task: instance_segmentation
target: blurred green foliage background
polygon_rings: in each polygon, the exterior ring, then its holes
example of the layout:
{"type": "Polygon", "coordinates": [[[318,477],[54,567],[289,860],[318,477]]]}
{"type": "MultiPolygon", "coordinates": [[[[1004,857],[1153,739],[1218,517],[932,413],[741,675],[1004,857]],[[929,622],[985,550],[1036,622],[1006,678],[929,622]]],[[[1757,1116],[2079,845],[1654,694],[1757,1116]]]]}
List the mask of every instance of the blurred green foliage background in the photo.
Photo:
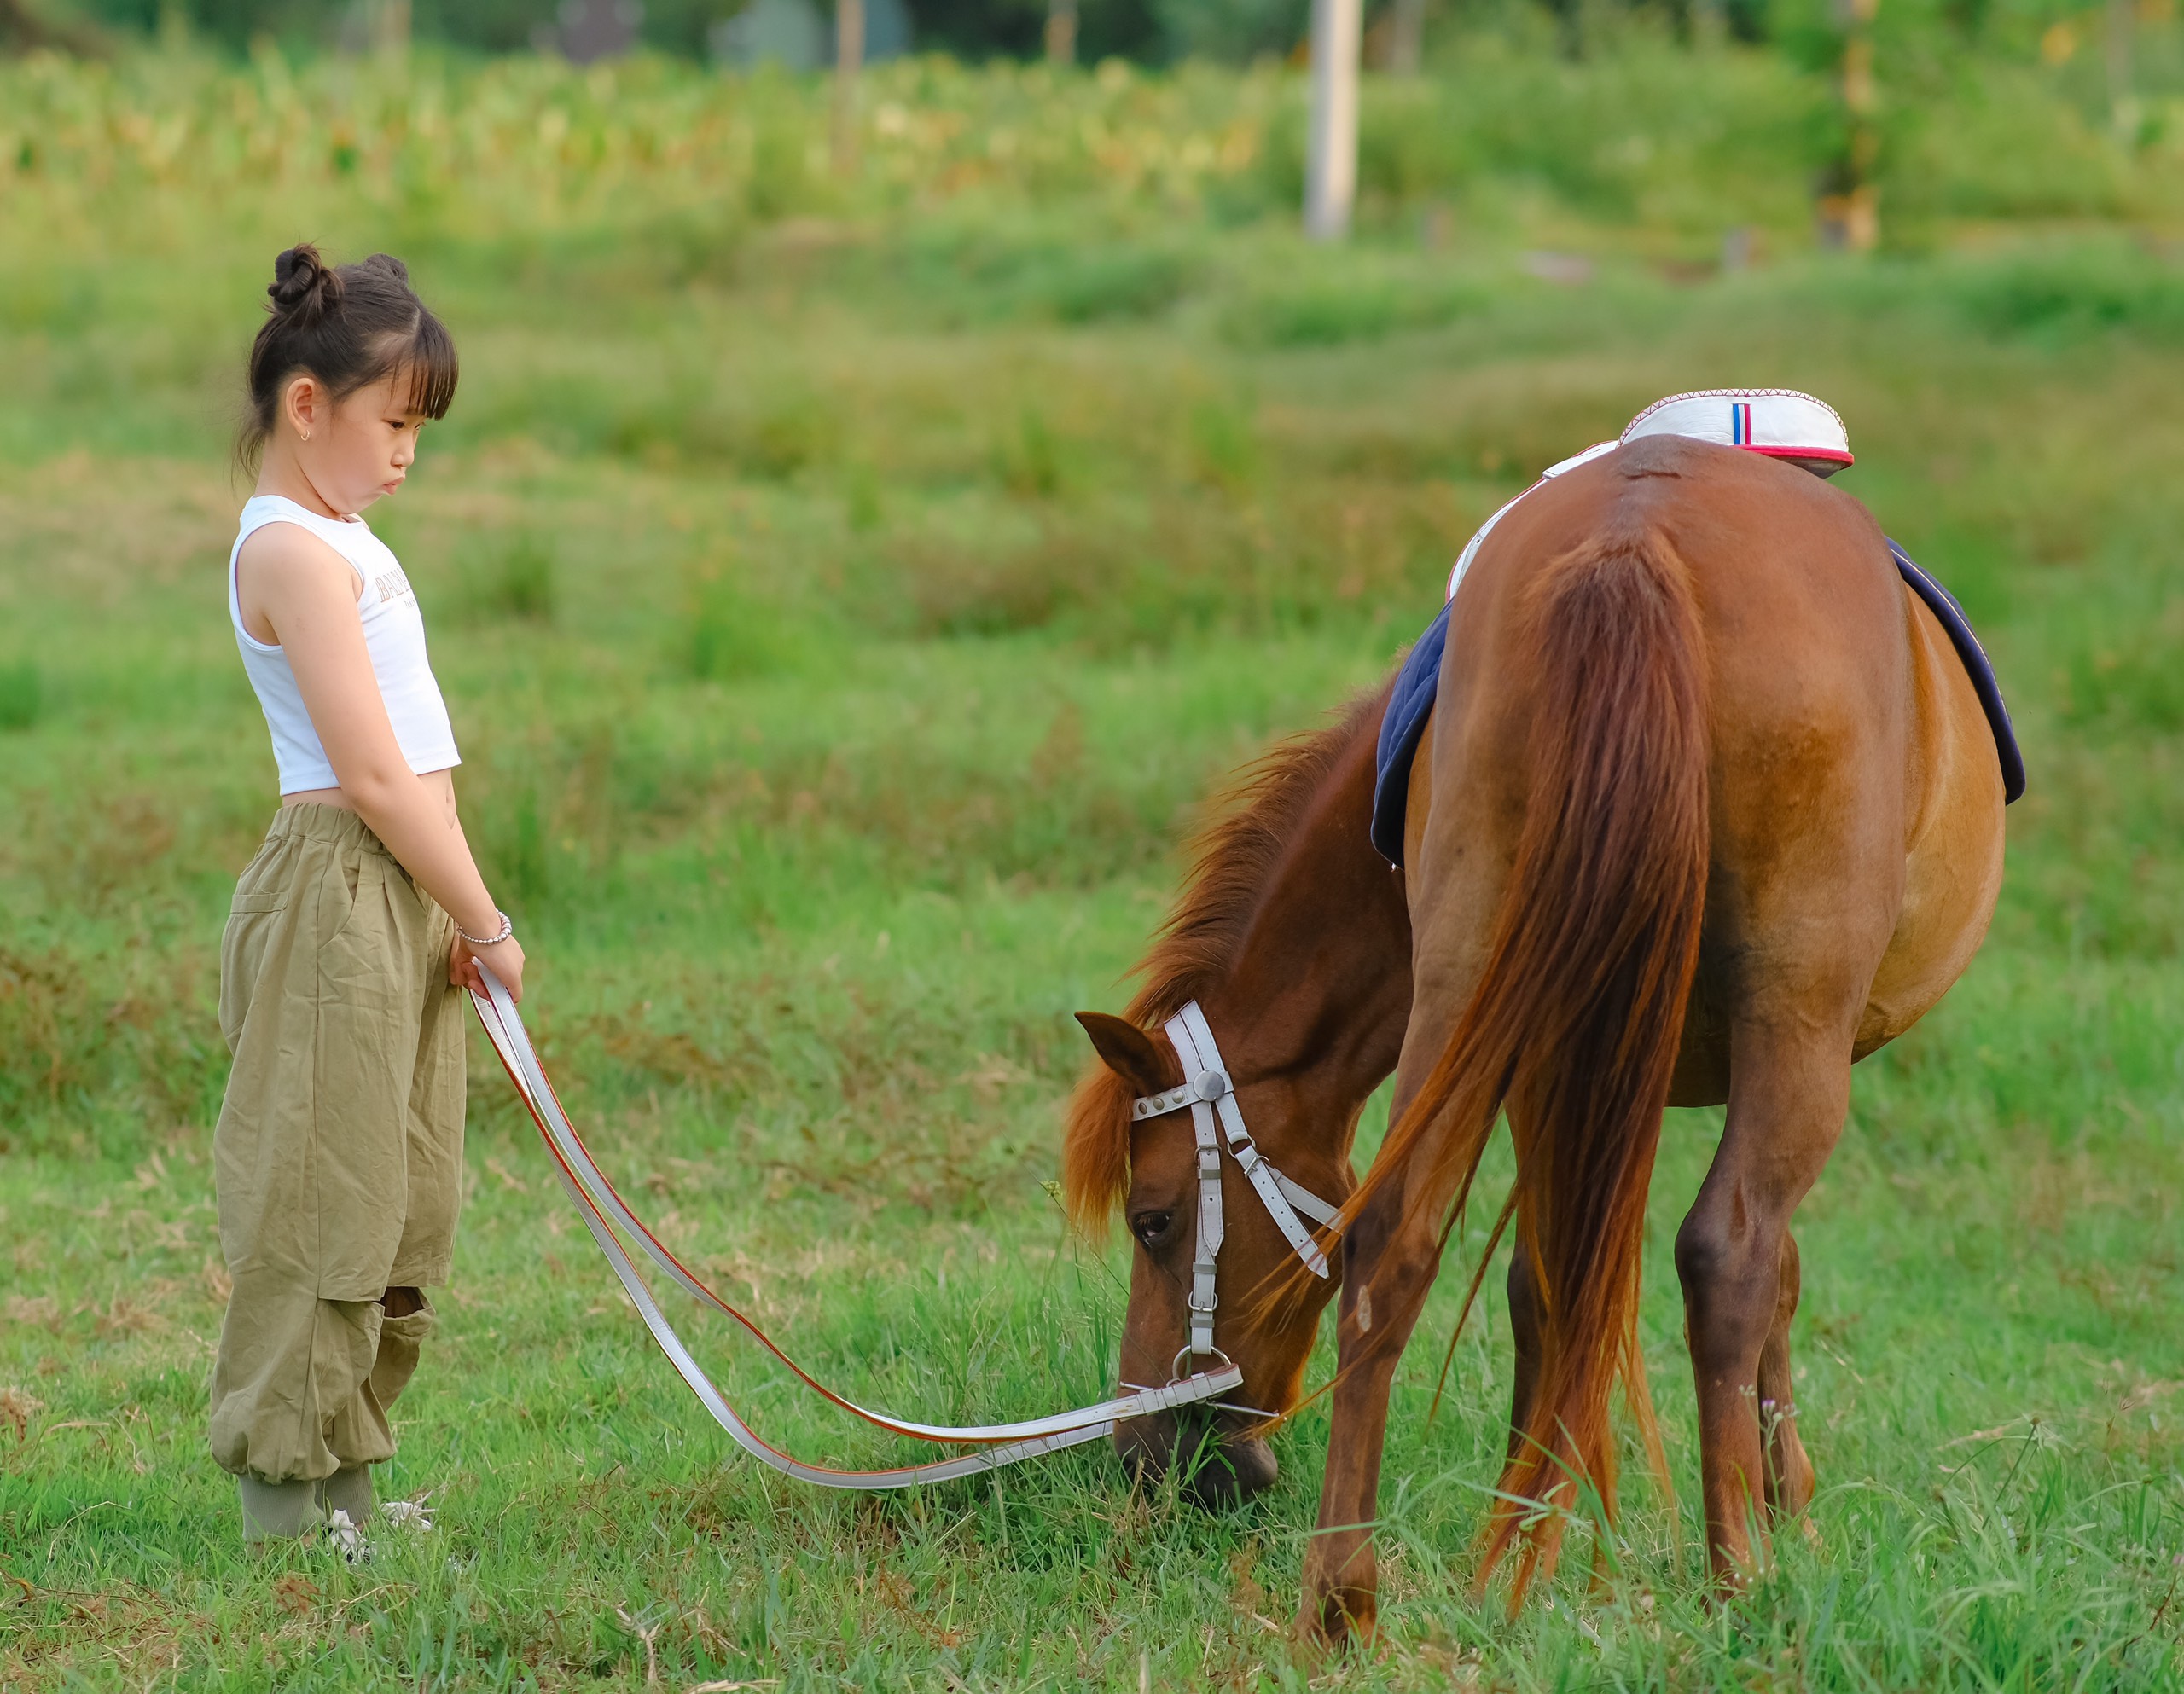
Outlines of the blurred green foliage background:
{"type": "MultiPolygon", "coordinates": [[[[1827,57],[1852,19],[1850,8],[1829,0],[1425,0],[1426,38],[1431,55],[1444,64],[1484,32],[1541,33],[1568,58],[1609,51],[1634,20],[1689,42],[1722,34],[1745,44],[1774,44],[1800,62],[1827,57]]],[[[2124,0],[2116,8],[2080,6],[2071,0],[1887,0],[1874,26],[1894,61],[1911,53],[1938,65],[1994,55],[2064,55],[2057,24],[2087,53],[2095,77],[2107,76],[2106,38],[2117,27],[2132,37],[2133,78],[2142,87],[2175,88],[2181,67],[2167,28],[2175,15],[2174,0],[2124,0]]],[[[119,41],[197,37],[235,55],[264,39],[307,53],[369,42],[389,0],[20,0],[31,18],[90,26],[119,41]]],[[[1090,63],[1113,55],[1153,65],[1191,56],[1237,64],[1300,51],[1310,0],[1079,0],[1078,58],[1090,63]]],[[[552,35],[589,0],[391,0],[407,8],[408,32],[417,42],[479,55],[525,51],[552,35]]],[[[972,61],[1040,55],[1048,0],[909,0],[916,47],[972,61]]],[[[716,26],[745,9],[752,0],[645,0],[634,16],[633,37],[648,49],[694,60],[712,51],[716,26]]],[[[1367,26],[1386,27],[1394,0],[1367,5],[1367,26]]]]}
{"type": "MultiPolygon", "coordinates": [[[[1176,882],[1181,841],[1229,770],[1376,679],[1437,608],[1449,559],[1536,472],[1680,387],[1790,383],[1838,405],[1861,460],[1842,483],[1964,599],[1995,656],[2031,763],[1995,931],[1964,983],[1919,1030],[1861,1068],[1842,1150],[1801,1217],[1800,1403],[1826,1492],[1748,1598],[1710,1604],[1696,1548],[1641,1484],[1600,1587],[1572,1559],[1551,1610],[1470,1598],[1467,1547],[1504,1438],[1507,1343],[1497,1310],[1467,1334],[1438,1423],[1428,1344],[1402,1373],[1389,1462],[1387,1650],[1333,1674],[1344,1688],[2155,1689],[2181,1681],[2184,904],[2184,131],[2173,21],[2135,9],[2129,87],[2111,78],[2106,14],[1887,4],[1879,21],[1880,253],[1826,251],[1812,194],[1843,141],[1828,15],[1739,14],[1436,12],[1425,76],[1367,78],[1358,237],[1340,248],[1299,240],[1303,79],[1275,60],[1072,69],[932,54],[873,67],[839,165],[823,79],[708,67],[684,39],[591,67],[453,40],[421,3],[406,56],[327,51],[328,13],[107,14],[107,56],[0,61],[0,1685],[38,1688],[690,1687],[1301,1687],[1314,1673],[1284,1640],[1326,1430],[1310,1413],[1282,1436],[1283,1483],[1250,1513],[1211,1520],[1087,1451],[978,1487],[869,1502],[790,1493],[730,1459],[620,1307],[482,1049],[475,1055],[466,1233],[388,1492],[436,1492],[441,1529],[353,1569],[319,1558],[245,1561],[200,1436],[204,1371],[224,1297],[206,1152],[227,1064],[213,1016],[221,914],[274,802],[263,728],[223,621],[241,361],[280,247],[398,252],[462,345],[462,389],[401,497],[369,514],[416,582],[461,740],[468,827],[534,954],[533,1023],[572,1108],[664,1233],[852,1395],[934,1420],[1037,1414],[1108,1385],[1124,1250],[1068,1237],[1049,1203],[1057,1105],[1084,1056],[1070,1010],[1108,1006],[1176,882]]],[[[1694,1440],[1668,1239],[1710,1154],[1717,1115],[1675,1113],[1658,1178],[1644,1335],[1688,1526],[1694,1440]]],[[[812,1457],[886,1457],[715,1330],[692,1332],[764,1432],[812,1457]]]]}

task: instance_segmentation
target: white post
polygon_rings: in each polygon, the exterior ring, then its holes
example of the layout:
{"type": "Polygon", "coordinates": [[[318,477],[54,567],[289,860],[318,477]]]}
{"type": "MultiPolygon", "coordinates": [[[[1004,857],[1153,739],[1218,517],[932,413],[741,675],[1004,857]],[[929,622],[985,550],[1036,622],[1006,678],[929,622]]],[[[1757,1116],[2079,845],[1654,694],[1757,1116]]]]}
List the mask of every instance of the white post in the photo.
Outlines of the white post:
{"type": "Polygon", "coordinates": [[[1313,0],[1311,32],[1311,102],[1304,211],[1305,234],[1312,240],[1341,240],[1349,230],[1356,187],[1359,68],[1362,32],[1362,0],[1313,0]]]}

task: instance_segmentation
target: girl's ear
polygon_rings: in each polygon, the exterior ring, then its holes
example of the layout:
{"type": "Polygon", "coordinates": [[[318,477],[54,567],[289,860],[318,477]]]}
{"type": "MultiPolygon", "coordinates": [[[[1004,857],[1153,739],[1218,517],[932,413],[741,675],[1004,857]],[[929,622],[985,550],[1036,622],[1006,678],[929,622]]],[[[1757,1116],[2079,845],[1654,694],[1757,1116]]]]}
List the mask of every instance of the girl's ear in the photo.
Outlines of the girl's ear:
{"type": "Polygon", "coordinates": [[[326,422],[327,398],[323,386],[308,373],[293,376],[285,386],[282,396],[282,417],[302,439],[309,439],[315,430],[322,427],[326,422]]]}

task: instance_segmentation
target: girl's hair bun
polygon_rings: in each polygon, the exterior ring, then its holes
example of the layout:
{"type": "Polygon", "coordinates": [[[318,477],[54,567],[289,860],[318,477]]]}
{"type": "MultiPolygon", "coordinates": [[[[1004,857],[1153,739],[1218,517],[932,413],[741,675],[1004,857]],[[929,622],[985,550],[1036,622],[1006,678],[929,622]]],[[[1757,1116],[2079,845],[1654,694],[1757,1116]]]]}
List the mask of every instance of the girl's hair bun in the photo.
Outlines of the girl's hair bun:
{"type": "Polygon", "coordinates": [[[282,252],[276,259],[276,281],[267,291],[277,316],[295,317],[308,324],[340,305],[343,285],[338,273],[325,264],[314,244],[302,243],[282,252]]]}

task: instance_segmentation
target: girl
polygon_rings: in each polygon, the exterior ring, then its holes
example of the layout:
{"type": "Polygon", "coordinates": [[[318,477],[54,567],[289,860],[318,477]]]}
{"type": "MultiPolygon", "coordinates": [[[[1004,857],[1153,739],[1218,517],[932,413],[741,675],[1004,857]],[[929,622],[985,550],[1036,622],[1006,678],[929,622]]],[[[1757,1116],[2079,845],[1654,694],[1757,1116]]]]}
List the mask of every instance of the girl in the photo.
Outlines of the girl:
{"type": "Polygon", "coordinates": [[[458,378],[452,339],[410,288],[405,266],[386,254],[332,269],[306,244],[278,256],[270,314],[252,349],[243,462],[261,465],[229,562],[228,595],[236,641],[271,734],[282,807],[236,891],[223,941],[221,1020],[235,1062],[213,1141],[220,1234],[233,1284],[212,1382],[210,1438],[216,1461],[239,1478],[245,1540],[300,1535],[340,1509],[360,1524],[373,1510],[369,1467],[394,1453],[387,1409],[409,1381],[436,1315],[422,1289],[447,1279],[461,1186],[465,1065],[459,989],[481,986],[481,962],[520,998],[524,954],[477,870],[458,818],[450,772],[460,758],[427,652],[420,609],[398,562],[357,513],[399,487],[415,458],[420,427],[446,413],[458,378]]]}

